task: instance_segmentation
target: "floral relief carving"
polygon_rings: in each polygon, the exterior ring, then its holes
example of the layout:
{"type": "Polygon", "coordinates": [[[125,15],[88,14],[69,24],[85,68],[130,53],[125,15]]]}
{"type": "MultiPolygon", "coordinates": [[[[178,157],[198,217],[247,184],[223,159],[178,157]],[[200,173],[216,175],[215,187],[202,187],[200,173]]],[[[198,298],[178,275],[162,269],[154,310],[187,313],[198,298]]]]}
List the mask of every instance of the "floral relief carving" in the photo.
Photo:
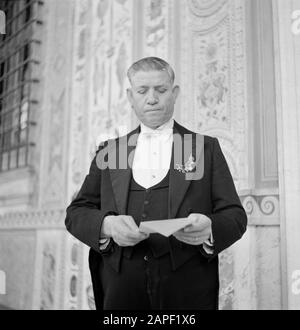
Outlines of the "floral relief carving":
{"type": "Polygon", "coordinates": [[[43,250],[42,273],[41,299],[40,305],[40,309],[45,310],[53,309],[54,306],[55,282],[56,263],[55,258],[55,246],[45,243],[43,250]]]}
{"type": "Polygon", "coordinates": [[[218,121],[221,125],[227,122],[228,116],[226,109],[229,89],[228,88],[227,78],[228,72],[228,67],[224,61],[224,57],[222,57],[223,53],[218,45],[224,44],[224,38],[221,32],[218,35],[218,42],[211,42],[202,38],[200,49],[201,63],[199,66],[197,100],[197,107],[200,113],[199,129],[204,125],[206,127],[213,123],[215,126],[218,121]]]}
{"type": "Polygon", "coordinates": [[[168,31],[169,9],[168,11],[171,1],[167,2],[164,0],[147,0],[145,7],[145,17],[146,15],[145,24],[146,42],[145,49],[145,53],[149,55],[149,56],[154,55],[162,57],[166,57],[168,50],[168,39],[167,39],[169,31],[168,31]]]}
{"type": "Polygon", "coordinates": [[[130,125],[130,119],[131,111],[125,91],[127,69],[131,59],[132,18],[132,2],[124,1],[112,1],[107,4],[103,2],[97,4],[103,6],[105,10],[101,12],[101,20],[98,13],[93,22],[91,30],[92,36],[92,51],[91,55],[92,67],[92,86],[90,114],[90,156],[94,155],[95,149],[101,140],[115,136],[116,128],[121,125],[130,125]]]}
{"type": "Polygon", "coordinates": [[[234,277],[234,264],[233,255],[231,249],[226,249],[228,250],[223,251],[219,256],[220,280],[219,301],[219,308],[222,310],[229,310],[233,309],[234,293],[235,294],[233,281],[234,277]]]}

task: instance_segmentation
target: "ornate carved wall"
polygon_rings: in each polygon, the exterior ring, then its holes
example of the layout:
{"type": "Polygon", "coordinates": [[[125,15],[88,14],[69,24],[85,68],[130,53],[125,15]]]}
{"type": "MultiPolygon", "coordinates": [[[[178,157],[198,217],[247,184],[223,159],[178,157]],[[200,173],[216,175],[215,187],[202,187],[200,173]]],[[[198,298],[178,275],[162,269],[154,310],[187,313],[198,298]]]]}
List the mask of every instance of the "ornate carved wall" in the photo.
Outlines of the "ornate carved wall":
{"type": "MultiPolygon", "coordinates": [[[[267,85],[263,78],[253,73],[257,71],[268,72],[271,67],[265,67],[263,60],[253,61],[252,49],[259,49],[260,45],[252,32],[251,21],[261,7],[252,5],[254,0],[87,0],[70,1],[49,0],[45,2],[46,31],[45,62],[43,70],[43,97],[39,127],[41,139],[35,186],[35,205],[26,213],[11,213],[0,218],[0,231],[10,235],[27,229],[32,233],[27,238],[27,250],[36,258],[28,260],[35,272],[26,274],[33,296],[24,289],[24,305],[37,309],[93,309],[94,305],[88,266],[88,249],[67,233],[64,228],[64,209],[78,191],[87,172],[98,143],[108,137],[124,134],[137,124],[126,98],[126,69],[137,58],[153,55],[163,57],[173,65],[177,74],[177,82],[181,87],[181,93],[175,114],[176,119],[193,130],[218,137],[234,178],[235,183],[249,217],[249,228],[243,239],[220,255],[220,308],[225,309],[250,309],[281,308],[280,218],[277,173],[272,164],[278,162],[276,153],[272,152],[269,158],[257,157],[261,152],[260,141],[272,141],[274,124],[254,126],[258,114],[262,116],[262,122],[273,122],[275,112],[263,102],[264,96],[255,94],[257,82],[267,85]],[[265,177],[271,177],[272,184],[266,186],[258,184],[265,177]],[[262,166],[254,168],[258,158],[262,166]],[[262,139],[256,140],[258,131],[262,139]]],[[[16,295],[7,305],[18,308],[16,295]]],[[[264,36],[260,38],[261,42],[270,37],[264,36]]],[[[9,272],[16,272],[8,266],[9,272]]]]}
{"type": "Polygon", "coordinates": [[[268,297],[272,296],[273,306],[280,305],[280,297],[274,293],[279,286],[279,232],[278,197],[274,191],[257,192],[254,188],[252,168],[254,146],[251,123],[253,108],[249,107],[248,100],[253,97],[248,75],[253,66],[251,59],[247,58],[247,19],[249,15],[247,1],[239,0],[195,1],[161,0],[133,1],[123,1],[84,1],[77,4],[75,17],[73,70],[74,76],[72,89],[74,95],[72,109],[71,150],[71,160],[69,178],[69,197],[76,192],[94,152],[96,141],[119,133],[120,127],[125,124],[128,130],[137,123],[130,111],[124,92],[126,85],[126,69],[132,61],[139,57],[152,55],[164,57],[174,66],[177,74],[177,81],[181,86],[181,96],[176,109],[176,118],[189,127],[202,133],[218,137],[232,172],[235,182],[250,218],[250,228],[243,246],[249,253],[248,263],[243,263],[242,254],[238,245],[224,252],[220,258],[221,279],[220,304],[222,309],[243,308],[265,308],[266,304],[256,305],[261,292],[271,292],[268,297]],[[265,231],[270,232],[273,242],[269,257],[274,261],[274,266],[252,263],[253,253],[260,254],[265,247],[263,242],[259,238],[265,231]],[[273,286],[262,282],[259,290],[253,280],[260,268],[265,268],[266,273],[271,270],[275,273],[273,286]],[[264,220],[268,216],[274,220],[269,228],[265,227],[271,223],[264,220]],[[255,253],[249,248],[258,240],[255,253]],[[252,296],[252,300],[247,300],[245,295],[252,296]],[[85,146],[89,145],[89,155],[85,146]],[[102,136],[97,136],[101,130],[102,136]]]}

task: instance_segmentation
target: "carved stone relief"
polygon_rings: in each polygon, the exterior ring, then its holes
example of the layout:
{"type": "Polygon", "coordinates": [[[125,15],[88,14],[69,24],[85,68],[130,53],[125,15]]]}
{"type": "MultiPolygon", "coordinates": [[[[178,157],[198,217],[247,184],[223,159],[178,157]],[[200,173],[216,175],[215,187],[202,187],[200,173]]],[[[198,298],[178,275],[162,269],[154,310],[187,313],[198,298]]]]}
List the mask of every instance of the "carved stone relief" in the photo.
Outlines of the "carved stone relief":
{"type": "Polygon", "coordinates": [[[156,56],[164,58],[168,58],[169,50],[169,20],[170,6],[173,1],[159,0],[146,0],[144,3],[144,16],[145,42],[143,51],[145,56],[156,56]]]}
{"type": "Polygon", "coordinates": [[[54,308],[55,300],[54,293],[55,295],[55,279],[57,264],[56,266],[55,253],[56,253],[54,244],[45,243],[43,250],[42,273],[41,297],[40,300],[40,309],[45,310],[50,310],[54,308]]]}
{"type": "Polygon", "coordinates": [[[92,87],[90,95],[90,136],[89,134],[90,156],[92,157],[99,142],[108,138],[119,135],[118,127],[126,125],[130,128],[130,120],[131,110],[127,100],[126,91],[126,77],[127,69],[130,64],[132,56],[132,49],[131,45],[132,35],[132,1],[123,0],[125,1],[93,2],[94,10],[96,14],[93,18],[91,44],[92,52],[90,55],[90,60],[92,64],[91,69],[90,83],[92,87]]]}
{"type": "MultiPolygon", "coordinates": [[[[68,194],[70,200],[76,195],[88,170],[91,161],[100,142],[108,138],[127,133],[131,126],[131,109],[128,103],[126,92],[127,69],[132,60],[132,1],[124,0],[107,1],[103,0],[87,0],[76,3],[75,14],[73,66],[72,104],[70,139],[70,167],[68,194]],[[119,126],[125,126],[124,132],[120,132],[119,126]]],[[[75,308],[87,306],[83,292],[91,292],[86,288],[90,287],[90,280],[85,276],[86,271],[82,269],[83,248],[80,244],[80,254],[78,270],[72,269],[68,276],[70,280],[69,286],[72,293],[69,297],[69,304],[75,308]],[[75,294],[77,286],[80,291],[75,294]]],[[[87,304],[92,305],[90,298],[87,304]]]]}
{"type": "Polygon", "coordinates": [[[45,72],[45,80],[44,91],[45,99],[43,105],[43,129],[47,136],[43,136],[43,140],[42,153],[44,166],[43,171],[40,176],[41,184],[41,189],[40,193],[42,205],[46,207],[60,207],[63,205],[66,187],[65,162],[66,152],[65,148],[67,137],[66,122],[67,116],[68,87],[71,68],[69,58],[71,50],[70,43],[72,32],[71,26],[70,5],[70,1],[54,1],[48,4],[49,8],[49,14],[47,23],[47,46],[45,72]]]}
{"type": "Polygon", "coordinates": [[[247,188],[248,184],[248,167],[247,136],[246,131],[247,127],[246,86],[246,78],[245,74],[246,60],[244,37],[245,23],[244,18],[245,14],[244,1],[240,0],[230,1],[226,0],[210,1],[195,1],[188,1],[189,6],[181,5],[182,35],[181,65],[182,105],[182,118],[185,123],[201,133],[215,136],[219,138],[224,153],[226,157],[238,189],[247,188]]]}
{"type": "MultiPolygon", "coordinates": [[[[246,82],[245,70],[246,66],[246,57],[244,40],[245,26],[245,2],[241,0],[228,1],[224,0],[207,1],[203,0],[189,0],[187,5],[181,2],[181,77],[182,94],[181,99],[181,117],[184,124],[201,133],[214,136],[218,138],[235,182],[238,189],[247,188],[248,184],[248,160],[246,125],[247,125],[246,82]]],[[[232,309],[234,305],[235,288],[234,281],[234,257],[232,249],[228,249],[220,255],[220,309],[232,309]]]]}

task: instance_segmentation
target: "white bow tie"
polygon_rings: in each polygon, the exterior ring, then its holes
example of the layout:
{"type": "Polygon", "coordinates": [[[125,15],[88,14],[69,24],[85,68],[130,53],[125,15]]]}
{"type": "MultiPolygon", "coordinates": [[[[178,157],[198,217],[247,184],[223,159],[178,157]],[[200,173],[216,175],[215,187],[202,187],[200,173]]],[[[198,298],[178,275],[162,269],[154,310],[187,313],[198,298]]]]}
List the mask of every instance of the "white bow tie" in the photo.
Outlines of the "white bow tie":
{"type": "Polygon", "coordinates": [[[173,129],[165,129],[167,130],[159,131],[145,131],[140,133],[142,138],[146,138],[147,139],[151,138],[168,137],[173,133],[173,129]]]}

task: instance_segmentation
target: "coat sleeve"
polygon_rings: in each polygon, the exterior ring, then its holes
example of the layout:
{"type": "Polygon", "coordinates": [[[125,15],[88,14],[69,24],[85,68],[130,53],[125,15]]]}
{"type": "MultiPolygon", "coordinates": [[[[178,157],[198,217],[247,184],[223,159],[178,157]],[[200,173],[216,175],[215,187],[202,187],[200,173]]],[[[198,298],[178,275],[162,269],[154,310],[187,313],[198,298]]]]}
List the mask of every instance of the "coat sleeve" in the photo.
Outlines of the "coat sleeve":
{"type": "MultiPolygon", "coordinates": [[[[97,167],[96,160],[97,154],[93,160],[90,167],[89,172],[85,179],[77,196],[67,208],[65,223],[67,229],[71,234],[82,242],[95,250],[95,251],[100,252],[99,244],[101,227],[105,216],[114,213],[101,210],[101,200],[100,196],[101,182],[101,170],[97,167]]],[[[102,253],[106,253],[105,249],[102,253]]]]}
{"type": "Polygon", "coordinates": [[[212,151],[211,188],[212,210],[212,214],[208,215],[212,222],[212,235],[214,239],[214,251],[212,255],[207,254],[202,248],[202,252],[207,258],[211,259],[230,246],[242,237],[246,230],[247,226],[247,214],[242,206],[238,195],[228,166],[217,139],[214,139],[212,151]]]}

